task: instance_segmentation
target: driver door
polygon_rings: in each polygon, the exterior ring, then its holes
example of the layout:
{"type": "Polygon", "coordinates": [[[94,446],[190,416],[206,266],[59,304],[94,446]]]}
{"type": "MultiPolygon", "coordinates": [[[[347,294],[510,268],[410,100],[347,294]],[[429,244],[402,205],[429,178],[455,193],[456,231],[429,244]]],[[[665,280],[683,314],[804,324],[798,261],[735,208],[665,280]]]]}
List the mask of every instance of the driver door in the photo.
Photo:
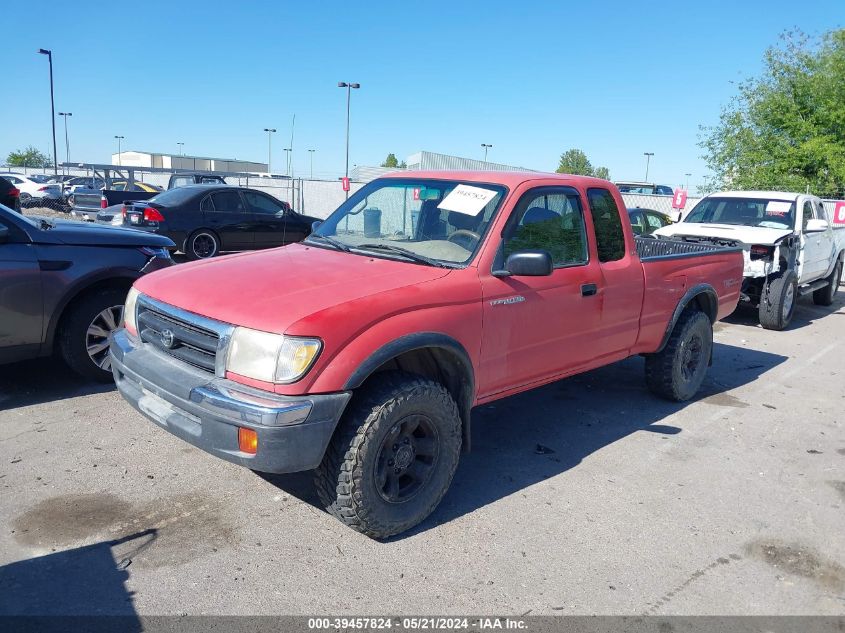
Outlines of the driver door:
{"type": "Polygon", "coordinates": [[[43,302],[40,269],[35,249],[28,235],[14,224],[0,219],[0,361],[6,362],[35,356],[42,342],[43,328],[43,302]]]}

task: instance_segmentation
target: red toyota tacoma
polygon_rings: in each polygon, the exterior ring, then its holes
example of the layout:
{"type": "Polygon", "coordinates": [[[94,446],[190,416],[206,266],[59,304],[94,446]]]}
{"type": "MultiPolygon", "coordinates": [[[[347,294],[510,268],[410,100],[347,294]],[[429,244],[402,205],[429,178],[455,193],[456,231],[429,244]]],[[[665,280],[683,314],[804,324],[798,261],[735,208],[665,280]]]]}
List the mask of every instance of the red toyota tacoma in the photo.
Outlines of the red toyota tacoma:
{"type": "Polygon", "coordinates": [[[321,223],[302,244],[182,265],[138,279],[126,302],[125,327],[111,337],[112,367],[119,391],[133,406],[171,433],[219,457],[259,471],[280,473],[316,469],[316,488],[328,511],[351,527],[373,537],[388,537],[418,524],[433,511],[449,487],[462,449],[468,450],[472,407],[635,355],[644,355],[646,383],[654,393],[679,402],[694,396],[712,359],[712,324],[732,312],[738,302],[744,261],[739,249],[634,237],[619,191],[607,181],[584,177],[531,173],[461,172],[404,172],[370,182],[321,223]]]}

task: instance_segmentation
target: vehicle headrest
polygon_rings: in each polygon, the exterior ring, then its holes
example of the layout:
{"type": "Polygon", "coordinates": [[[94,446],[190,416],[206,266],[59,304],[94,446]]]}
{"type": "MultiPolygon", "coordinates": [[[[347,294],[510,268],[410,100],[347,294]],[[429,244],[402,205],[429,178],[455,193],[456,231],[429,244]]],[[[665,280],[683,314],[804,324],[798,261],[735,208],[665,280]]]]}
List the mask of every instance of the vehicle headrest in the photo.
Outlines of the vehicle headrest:
{"type": "Polygon", "coordinates": [[[480,215],[478,216],[474,216],[458,212],[450,211],[447,219],[449,224],[457,229],[476,231],[481,219],[480,215]]]}
{"type": "Polygon", "coordinates": [[[524,213],[522,224],[524,225],[561,218],[558,214],[552,210],[541,207],[531,207],[524,213]]]}

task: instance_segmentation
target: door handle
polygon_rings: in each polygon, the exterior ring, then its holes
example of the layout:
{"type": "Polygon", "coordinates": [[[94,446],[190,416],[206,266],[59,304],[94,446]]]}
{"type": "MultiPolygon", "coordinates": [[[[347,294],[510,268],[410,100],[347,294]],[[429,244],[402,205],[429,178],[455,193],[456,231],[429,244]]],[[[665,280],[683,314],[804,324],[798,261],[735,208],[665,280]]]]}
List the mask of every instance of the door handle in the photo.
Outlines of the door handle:
{"type": "Polygon", "coordinates": [[[593,296],[597,294],[597,284],[593,283],[583,284],[581,287],[581,294],[585,297],[589,296],[593,296]]]}

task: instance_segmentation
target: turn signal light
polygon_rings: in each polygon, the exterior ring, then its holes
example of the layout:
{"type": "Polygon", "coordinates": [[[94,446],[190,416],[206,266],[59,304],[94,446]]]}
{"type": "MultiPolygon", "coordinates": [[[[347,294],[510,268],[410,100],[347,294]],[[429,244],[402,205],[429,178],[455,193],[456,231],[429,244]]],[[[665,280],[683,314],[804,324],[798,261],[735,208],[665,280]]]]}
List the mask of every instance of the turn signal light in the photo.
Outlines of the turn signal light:
{"type": "Polygon", "coordinates": [[[8,195],[12,197],[19,197],[20,195],[20,190],[14,187],[9,190],[8,195]]]}
{"type": "Polygon", "coordinates": [[[763,245],[752,245],[750,249],[750,259],[755,260],[768,259],[772,256],[773,252],[773,248],[769,246],[763,245]]]}
{"type": "Polygon", "coordinates": [[[143,212],[143,217],[145,221],[150,222],[162,222],[166,220],[157,209],[150,207],[146,207],[143,212]]]}
{"type": "Polygon", "coordinates": [[[108,205],[107,200],[105,196],[101,196],[101,209],[106,209],[108,205]]]}
{"type": "Polygon", "coordinates": [[[258,440],[257,433],[253,430],[239,427],[238,432],[238,437],[239,449],[243,452],[251,454],[257,454],[258,440]]]}

